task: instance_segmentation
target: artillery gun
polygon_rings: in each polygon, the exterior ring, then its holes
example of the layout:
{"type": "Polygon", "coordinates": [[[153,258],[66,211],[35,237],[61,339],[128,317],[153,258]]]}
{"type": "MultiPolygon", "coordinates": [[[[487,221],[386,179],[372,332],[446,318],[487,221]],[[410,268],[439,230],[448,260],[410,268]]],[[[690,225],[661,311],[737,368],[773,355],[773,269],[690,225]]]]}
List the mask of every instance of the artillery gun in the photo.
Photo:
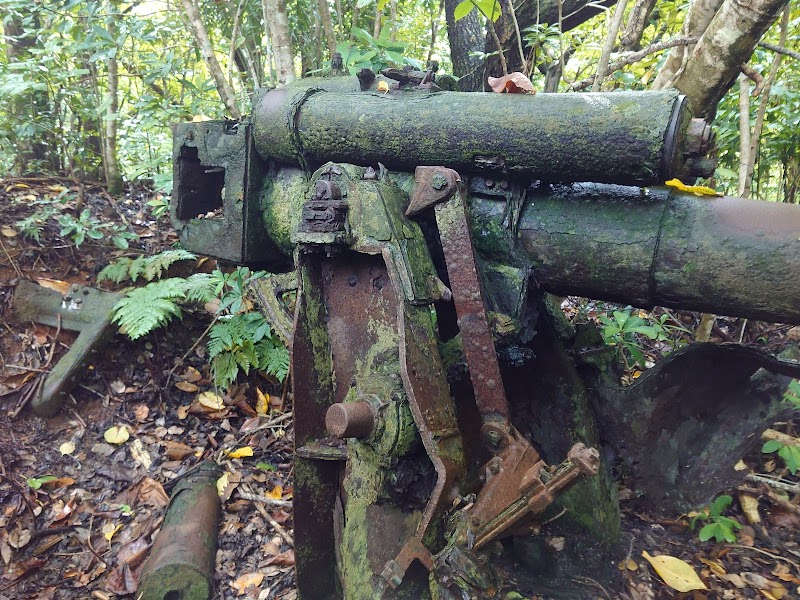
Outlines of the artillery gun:
{"type": "MultiPolygon", "coordinates": [[[[697,504],[733,478],[731,466],[707,459],[722,447],[681,445],[698,427],[730,428],[728,409],[746,405],[733,428],[738,434],[780,411],[774,399],[798,365],[740,347],[689,348],[627,389],[598,385],[610,357],[586,328],[571,329],[547,294],[580,295],[644,307],[659,305],[800,324],[800,208],[728,197],[700,197],[657,186],[675,177],[685,180],[713,174],[711,127],[690,115],[683,97],[673,91],[527,96],[433,91],[430,85],[379,93],[376,80],[343,77],[300,82],[256,95],[251,116],[242,120],[186,123],[174,127],[174,193],[170,212],[184,248],[235,263],[296,274],[297,294],[290,338],[295,423],[294,514],[298,592],[304,599],[489,598],[497,595],[498,579],[486,555],[500,539],[529,532],[556,502],[596,535],[613,539],[618,514],[608,472],[600,467],[600,442],[614,444],[619,457],[637,464],[643,451],[654,453],[655,468],[631,465],[654,500],[697,504]],[[678,380],[684,362],[709,365],[702,377],[737,371],[736,385],[724,392],[728,408],[698,401],[691,375],[678,380]],[[664,401],[674,403],[683,420],[648,421],[664,401]],[[761,366],[780,374],[758,384],[751,377],[761,366]],[[698,470],[705,478],[693,488],[680,482],[698,470]],[[685,452],[694,452],[697,464],[687,464],[685,452]]],[[[275,318],[275,290],[261,290],[267,311],[275,318]]]]}

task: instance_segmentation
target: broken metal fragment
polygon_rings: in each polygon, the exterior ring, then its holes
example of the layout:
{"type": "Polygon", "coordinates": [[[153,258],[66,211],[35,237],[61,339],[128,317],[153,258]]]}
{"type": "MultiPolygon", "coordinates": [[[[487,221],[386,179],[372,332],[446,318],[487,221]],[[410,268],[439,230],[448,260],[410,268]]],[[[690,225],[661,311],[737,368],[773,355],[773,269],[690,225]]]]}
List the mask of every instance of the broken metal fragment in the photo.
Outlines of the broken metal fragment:
{"type": "Polygon", "coordinates": [[[73,284],[65,295],[27,280],[20,280],[14,295],[14,317],[20,323],[32,321],[52,326],[81,332],[70,349],[49,373],[40,392],[32,402],[32,409],[39,416],[45,417],[54,415],[78,382],[93,352],[107,340],[113,332],[112,325],[113,308],[123,295],[104,291],[73,284]]]}

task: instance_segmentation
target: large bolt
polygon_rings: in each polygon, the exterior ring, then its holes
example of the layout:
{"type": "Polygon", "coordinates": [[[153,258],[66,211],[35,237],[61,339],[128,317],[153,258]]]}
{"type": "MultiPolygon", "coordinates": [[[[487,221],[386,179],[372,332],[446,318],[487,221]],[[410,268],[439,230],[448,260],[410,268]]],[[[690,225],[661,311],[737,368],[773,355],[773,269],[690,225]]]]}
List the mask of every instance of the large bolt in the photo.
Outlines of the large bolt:
{"type": "Polygon", "coordinates": [[[330,435],[339,438],[363,438],[368,436],[373,430],[375,426],[375,417],[373,408],[368,402],[360,401],[358,402],[337,403],[330,406],[326,413],[325,422],[326,428],[330,435]]]}
{"type": "Polygon", "coordinates": [[[437,172],[432,175],[431,180],[431,186],[438,191],[442,190],[446,187],[448,182],[446,176],[439,172],[437,172]]]}

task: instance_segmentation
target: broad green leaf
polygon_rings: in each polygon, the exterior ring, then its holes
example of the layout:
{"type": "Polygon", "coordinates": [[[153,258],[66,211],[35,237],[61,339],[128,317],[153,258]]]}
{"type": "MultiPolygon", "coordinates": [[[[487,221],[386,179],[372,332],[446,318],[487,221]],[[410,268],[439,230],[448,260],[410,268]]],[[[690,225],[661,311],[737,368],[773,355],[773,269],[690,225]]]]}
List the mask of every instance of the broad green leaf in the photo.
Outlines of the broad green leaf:
{"type": "Polygon", "coordinates": [[[475,9],[477,8],[473,0],[462,0],[456,7],[454,10],[454,18],[456,21],[462,19],[468,15],[475,9]]]}
{"type": "Polygon", "coordinates": [[[702,528],[699,533],[699,539],[704,542],[716,537],[716,534],[718,526],[716,523],[709,523],[702,528]]]}
{"type": "Polygon", "coordinates": [[[777,451],[783,448],[784,444],[779,441],[775,440],[770,440],[765,442],[761,449],[762,453],[772,453],[777,451]]]}
{"type": "Polygon", "coordinates": [[[798,468],[800,468],[800,447],[787,445],[779,450],[778,455],[784,459],[786,466],[793,475],[797,475],[798,468]]]}
{"type": "Polygon", "coordinates": [[[501,16],[501,8],[498,0],[474,0],[476,5],[487,17],[494,22],[501,16]]]}
{"type": "Polygon", "coordinates": [[[37,478],[29,478],[25,480],[28,486],[35,490],[41,489],[42,485],[48,482],[57,480],[57,476],[47,475],[37,478]]]}

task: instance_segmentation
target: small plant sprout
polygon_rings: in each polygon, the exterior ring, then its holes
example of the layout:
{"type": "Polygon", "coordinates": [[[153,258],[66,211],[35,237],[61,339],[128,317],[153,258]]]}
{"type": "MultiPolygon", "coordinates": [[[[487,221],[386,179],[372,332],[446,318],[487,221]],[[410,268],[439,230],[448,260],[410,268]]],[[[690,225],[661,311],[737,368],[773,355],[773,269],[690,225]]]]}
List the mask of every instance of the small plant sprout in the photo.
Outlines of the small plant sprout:
{"type": "Polygon", "coordinates": [[[737,521],[721,514],[732,504],[733,498],[728,495],[720,495],[704,509],[693,517],[691,523],[692,530],[694,529],[697,523],[702,521],[706,523],[701,529],[699,533],[699,539],[704,542],[713,538],[718,542],[727,542],[732,543],[736,541],[736,535],[735,530],[741,529],[742,525],[737,521]]]}

